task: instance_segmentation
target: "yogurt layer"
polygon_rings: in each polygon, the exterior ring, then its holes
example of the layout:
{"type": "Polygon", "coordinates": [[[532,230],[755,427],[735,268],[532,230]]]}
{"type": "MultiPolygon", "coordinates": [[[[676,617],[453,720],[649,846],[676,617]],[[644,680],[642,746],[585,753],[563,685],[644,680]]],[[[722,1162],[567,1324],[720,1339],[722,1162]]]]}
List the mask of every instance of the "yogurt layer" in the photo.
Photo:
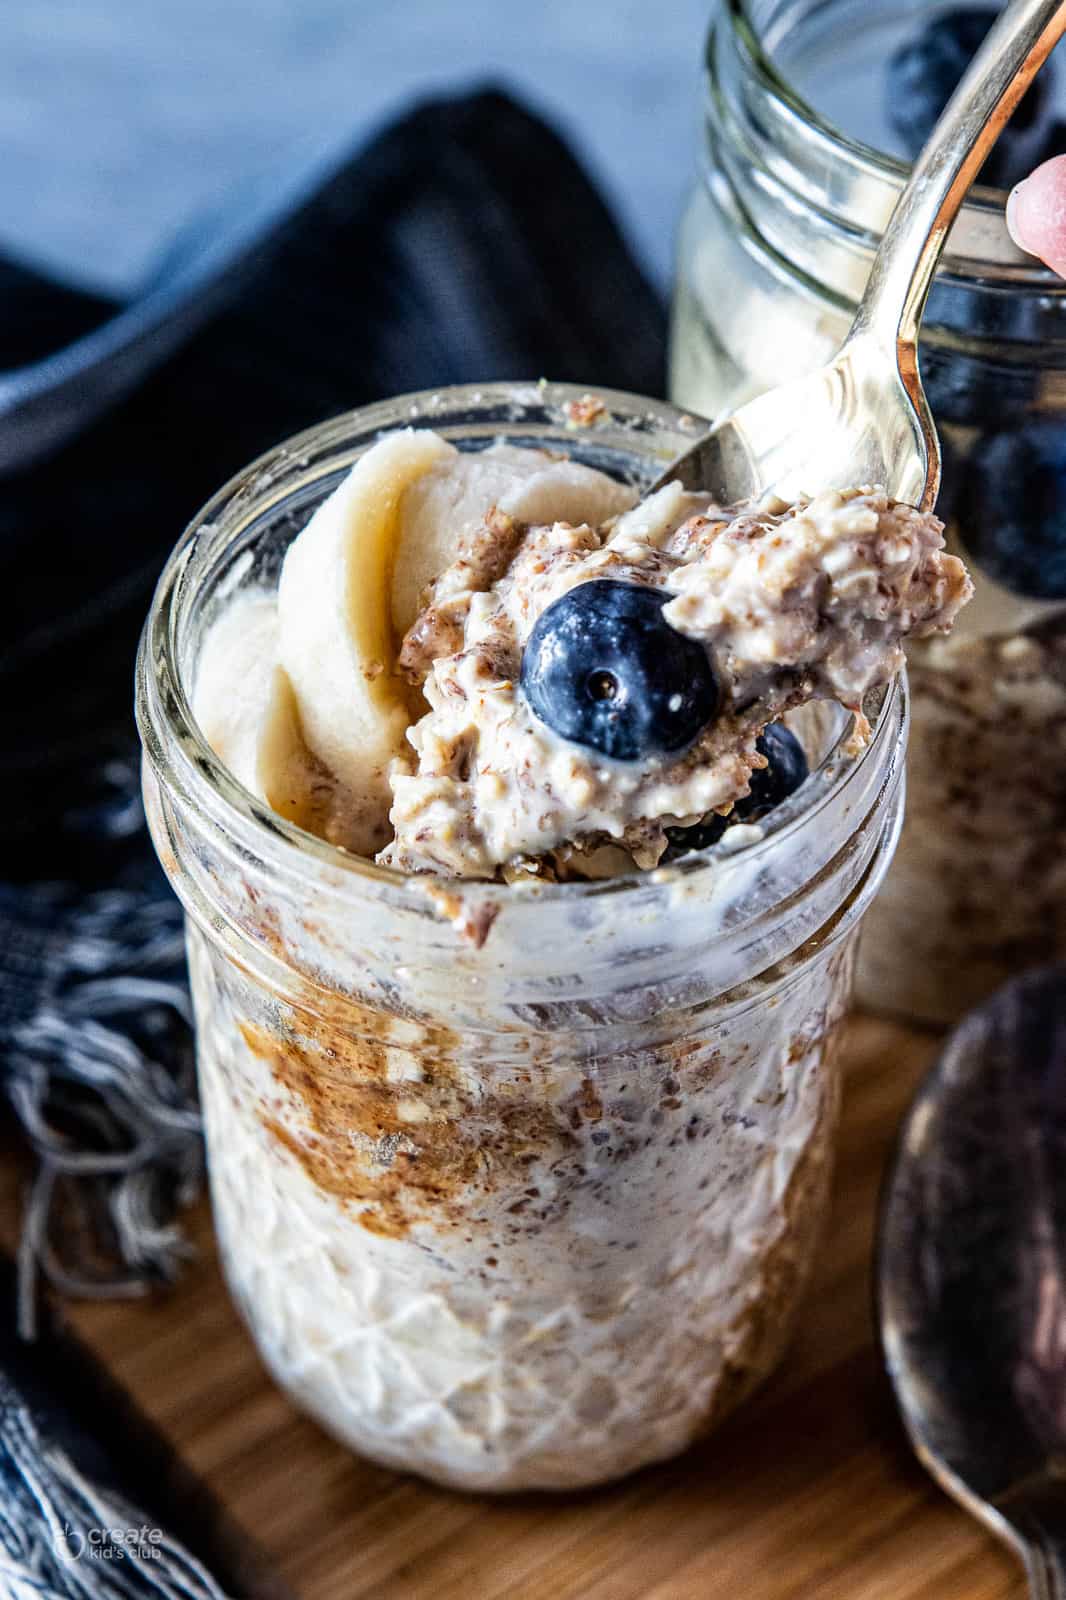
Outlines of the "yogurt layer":
{"type": "Polygon", "coordinates": [[[947,630],[971,588],[961,561],[944,552],[942,524],[870,487],[829,493],[791,507],[774,500],[726,511],[672,483],[636,505],[634,490],[576,462],[505,445],[464,454],[429,431],[405,430],[382,438],[320,507],[288,551],[276,595],[247,593],[219,618],[204,648],[193,704],[208,741],[247,787],[281,814],[343,847],[404,870],[470,877],[602,870],[603,846],[611,847],[610,868],[655,865],[667,846],[666,829],[730,810],[763,762],[755,743],[767,724],[814,699],[835,699],[855,712],[861,738],[863,697],[898,670],[903,639],[947,630]],[[684,750],[620,762],[560,735],[534,712],[520,686],[523,650],[538,619],[568,591],[597,579],[661,590],[666,623],[706,649],[719,692],[716,712],[684,750]]]}

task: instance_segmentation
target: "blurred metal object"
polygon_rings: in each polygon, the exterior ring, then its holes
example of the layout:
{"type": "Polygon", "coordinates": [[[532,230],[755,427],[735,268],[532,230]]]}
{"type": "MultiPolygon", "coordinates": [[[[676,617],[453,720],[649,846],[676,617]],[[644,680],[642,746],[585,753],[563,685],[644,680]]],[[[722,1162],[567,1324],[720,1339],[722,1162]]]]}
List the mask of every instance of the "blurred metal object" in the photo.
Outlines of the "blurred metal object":
{"type": "Polygon", "coordinates": [[[883,1197],[878,1270],[879,1317],[885,1358],[911,1442],[924,1465],[943,1488],[1022,1556],[1035,1600],[1066,1598],[1066,967],[1040,969],[1012,982],[960,1024],[909,1110],[883,1197]]]}
{"type": "Polygon", "coordinates": [[[1034,76],[1066,28],[1066,0],[1011,0],[985,39],[919,157],[886,228],[850,332],[834,360],[814,374],[765,393],[726,418],[663,473],[659,484],[678,479],[688,488],[707,491],[723,504],[733,504],[771,490],[790,500],[827,489],[878,484],[898,499],[931,510],[940,482],[940,445],[919,376],[916,343],[929,288],[956,214],[990,150],[1034,76]]]}

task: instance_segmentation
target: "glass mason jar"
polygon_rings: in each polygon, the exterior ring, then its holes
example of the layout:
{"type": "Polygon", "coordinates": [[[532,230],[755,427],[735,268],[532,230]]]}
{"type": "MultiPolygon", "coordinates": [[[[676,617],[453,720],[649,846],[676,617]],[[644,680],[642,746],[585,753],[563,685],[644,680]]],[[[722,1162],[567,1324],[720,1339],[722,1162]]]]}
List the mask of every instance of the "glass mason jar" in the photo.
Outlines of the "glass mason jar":
{"type": "Polygon", "coordinates": [[[378,1461],[468,1489],[562,1488],[598,1483],[683,1449],[768,1373],[784,1347],[824,1215],[839,1097],[834,1046],[850,990],[856,931],[899,833],[906,720],[903,682],[884,694],[865,754],[848,755],[849,718],[833,706],[819,732],[811,783],[776,812],[763,840],[607,882],[522,885],[407,877],[335,849],[265,809],[228,774],[205,743],[189,705],[204,630],[240,589],[274,584],[285,549],[313,510],[382,430],[417,422],[472,450],[495,440],[552,448],[637,483],[649,482],[698,427],[672,408],[613,393],[597,427],[567,426],[574,388],[493,386],[402,398],[343,417],[289,441],[225,487],[189,528],[163,574],[141,646],[137,687],[148,817],[160,858],[185,907],[214,1213],[226,1277],[268,1367],[282,1386],[341,1440],[378,1461]]]}
{"type": "MultiPolygon", "coordinates": [[[[1003,219],[1004,193],[975,187],[959,218],[927,308],[920,352],[922,374],[944,445],[944,483],[938,510],[948,524],[949,544],[971,565],[978,591],[948,640],[918,642],[907,651],[913,726],[908,762],[907,823],[887,884],[867,920],[859,961],[859,996],[875,1007],[939,1023],[955,1018],[1016,969],[1066,953],[1066,319],[1066,287],[1011,244],[1003,219]]],[[[719,0],[708,38],[704,162],[681,228],[671,356],[671,398],[712,417],[829,359],[846,334],[882,229],[906,174],[905,163],[845,134],[812,109],[810,98],[884,142],[884,66],[895,47],[943,7],[924,0],[719,0]]]]}

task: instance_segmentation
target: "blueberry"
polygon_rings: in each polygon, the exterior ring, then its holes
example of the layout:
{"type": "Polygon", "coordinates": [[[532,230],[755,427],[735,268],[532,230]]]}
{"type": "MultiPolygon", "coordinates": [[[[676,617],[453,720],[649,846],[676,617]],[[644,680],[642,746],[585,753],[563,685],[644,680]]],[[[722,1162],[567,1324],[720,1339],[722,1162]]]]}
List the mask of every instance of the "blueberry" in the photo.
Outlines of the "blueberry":
{"type": "MultiPolygon", "coordinates": [[[[923,340],[920,349],[920,370],[928,402],[938,425],[953,424],[990,430],[1015,419],[1032,401],[1039,379],[1038,367],[1034,364],[996,362],[981,345],[967,350],[923,340]]],[[[1003,337],[1002,329],[974,325],[970,332],[972,338],[995,340],[1003,337]]],[[[1011,332],[1014,337],[1025,337],[1021,329],[1011,332]]]]}
{"type": "Polygon", "coordinates": [[[986,434],[974,445],[968,466],[961,478],[957,510],[960,534],[967,552],[988,575],[1018,595],[1047,599],[1066,599],[1066,423],[1048,419],[1031,421],[1025,427],[986,434]]]}
{"type": "Polygon", "coordinates": [[[1032,168],[1052,158],[1066,153],[1066,119],[1056,118],[1050,125],[1042,138],[1041,146],[1031,164],[1032,168]]]}
{"type": "Polygon", "coordinates": [[[635,761],[656,753],[671,753],[686,747],[717,712],[718,686],[705,648],[671,628],[662,614],[668,596],[651,587],[594,579],[575,587],[549,606],[537,620],[524,651],[521,672],[521,688],[534,714],[562,737],[618,760],[635,761]]]}
{"type": "Polygon", "coordinates": [[[751,776],[748,796],[737,802],[733,814],[735,820],[747,822],[756,821],[790,797],[809,776],[809,766],[803,748],[796,736],[781,722],[767,727],[757,742],[757,750],[770,762],[768,767],[754,771],[751,776]]]}
{"type": "Polygon", "coordinates": [[[666,830],[670,843],[664,858],[667,862],[690,852],[706,849],[718,842],[735,816],[735,812],[728,818],[713,813],[701,822],[685,827],[671,827],[666,830]]]}
{"type": "Polygon", "coordinates": [[[769,766],[753,772],[749,783],[749,794],[738,801],[727,818],[713,814],[695,825],[667,830],[670,841],[669,859],[688,852],[707,848],[718,842],[732,823],[755,823],[791,796],[809,776],[809,767],[803,747],[795,736],[783,723],[769,725],[757,741],[756,748],[769,762],[769,766]]]}
{"type": "Polygon", "coordinates": [[[937,516],[946,524],[952,520],[956,509],[962,476],[967,469],[965,456],[945,429],[941,429],[939,433],[941,456],[941,483],[934,509],[937,516]]]}
{"type": "MultiPolygon", "coordinates": [[[[999,12],[982,7],[963,6],[939,13],[894,52],[889,62],[886,79],[886,110],[890,125],[911,159],[917,156],[964,73],[999,12]]],[[[981,171],[979,182],[1007,188],[1027,174],[1041,140],[1039,126],[1048,102],[1050,80],[1045,69],[1024,96],[981,171]]]]}

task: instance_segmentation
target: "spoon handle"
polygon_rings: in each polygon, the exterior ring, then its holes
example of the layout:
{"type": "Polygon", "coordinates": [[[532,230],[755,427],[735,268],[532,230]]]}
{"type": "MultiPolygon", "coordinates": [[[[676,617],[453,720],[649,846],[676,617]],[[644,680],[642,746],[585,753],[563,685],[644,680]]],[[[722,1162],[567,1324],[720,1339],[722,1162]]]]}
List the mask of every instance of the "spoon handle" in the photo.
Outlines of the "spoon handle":
{"type": "Polygon", "coordinates": [[[1030,1591],[1030,1600],[1066,1600],[1066,1547],[1061,1540],[1042,1539],[1031,1544],[1025,1552],[1025,1565],[1030,1591]]]}
{"type": "Polygon", "coordinates": [[[956,214],[990,150],[1038,69],[1066,30],[1066,0],[1011,0],[994,24],[963,77],[917,162],[889,220],[849,337],[869,333],[888,350],[893,350],[904,382],[914,371],[918,327],[934,272],[956,214]]]}

